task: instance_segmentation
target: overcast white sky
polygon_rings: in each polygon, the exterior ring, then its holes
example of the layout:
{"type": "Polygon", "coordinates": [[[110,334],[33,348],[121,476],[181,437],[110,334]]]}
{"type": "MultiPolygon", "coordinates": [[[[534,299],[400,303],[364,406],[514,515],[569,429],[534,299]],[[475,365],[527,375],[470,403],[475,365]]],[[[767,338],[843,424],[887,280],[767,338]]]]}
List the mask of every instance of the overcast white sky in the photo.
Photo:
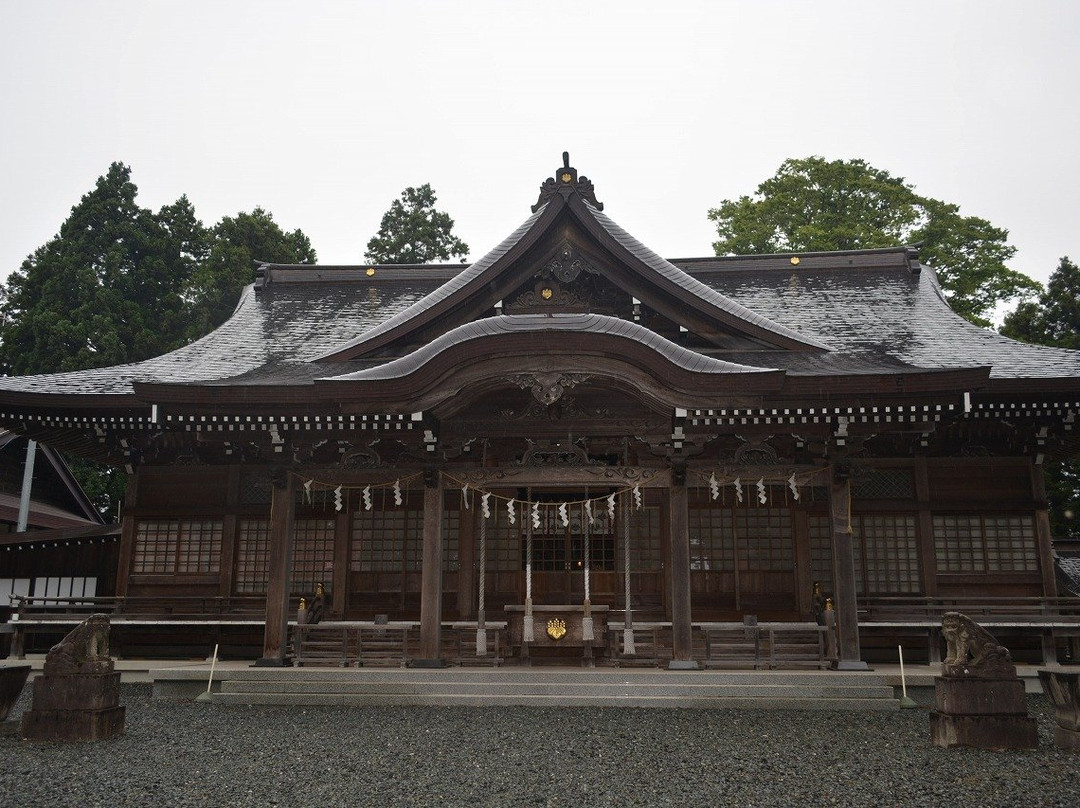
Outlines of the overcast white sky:
{"type": "Polygon", "coordinates": [[[788,157],[861,158],[915,184],[917,189],[1008,229],[1019,252],[1012,266],[1044,282],[1062,254],[1080,255],[1080,1],[854,2],[449,2],[101,1],[0,0],[0,278],[53,235],[78,200],[117,159],[132,166],[142,205],[156,209],[186,192],[205,224],[261,204],[286,228],[308,233],[322,263],[358,263],[384,211],[405,186],[430,182],[476,260],[525,219],[540,185],[569,149],[573,166],[592,179],[608,214],[647,245],[669,258],[712,254],[713,229],[705,213],[722,200],[751,192],[788,157]]]}

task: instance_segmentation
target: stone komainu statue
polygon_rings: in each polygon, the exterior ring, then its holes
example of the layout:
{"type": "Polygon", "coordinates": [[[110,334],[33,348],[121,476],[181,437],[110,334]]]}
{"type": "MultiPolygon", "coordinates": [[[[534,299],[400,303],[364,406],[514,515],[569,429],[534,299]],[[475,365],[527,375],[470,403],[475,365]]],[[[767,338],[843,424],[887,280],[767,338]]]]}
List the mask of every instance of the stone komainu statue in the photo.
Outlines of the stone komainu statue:
{"type": "Polygon", "coordinates": [[[1009,651],[999,643],[993,635],[964,614],[957,612],[948,612],[943,615],[942,630],[947,646],[947,654],[943,665],[946,673],[960,675],[993,676],[1015,676],[1015,668],[1009,651]]]}
{"type": "Polygon", "coordinates": [[[84,674],[103,674],[113,672],[114,664],[109,655],[109,640],[110,622],[108,616],[101,614],[94,614],[74,629],[59,642],[51,648],[46,657],[44,671],[45,676],[58,676],[84,674]]]}

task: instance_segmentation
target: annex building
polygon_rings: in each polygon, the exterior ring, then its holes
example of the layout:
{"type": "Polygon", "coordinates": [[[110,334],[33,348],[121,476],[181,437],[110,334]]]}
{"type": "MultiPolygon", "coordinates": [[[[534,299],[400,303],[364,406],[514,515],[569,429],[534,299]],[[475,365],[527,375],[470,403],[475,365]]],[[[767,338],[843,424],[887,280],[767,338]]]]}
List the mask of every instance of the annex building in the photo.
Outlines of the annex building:
{"type": "Polygon", "coordinates": [[[1053,603],[1057,592],[1041,465],[1050,456],[1078,451],[1075,423],[1080,406],[1080,352],[1020,344],[966,322],[950,310],[932,271],[913,248],[666,260],[616,225],[586,179],[564,160],[519,228],[471,266],[261,266],[230,319],[213,333],[175,352],[133,365],[0,380],[0,425],[59,449],[126,468],[130,475],[115,580],[116,597],[218,619],[243,612],[261,619],[249,655],[271,665],[285,659],[299,598],[325,586],[325,620],[415,624],[414,664],[443,664],[450,631],[500,633],[504,655],[515,658],[590,643],[598,655],[633,652],[636,626],[649,627],[674,668],[697,664],[702,624],[744,619],[815,622],[835,610],[837,665],[858,669],[871,642],[895,649],[896,632],[874,615],[916,618],[973,602],[1053,603]]]}

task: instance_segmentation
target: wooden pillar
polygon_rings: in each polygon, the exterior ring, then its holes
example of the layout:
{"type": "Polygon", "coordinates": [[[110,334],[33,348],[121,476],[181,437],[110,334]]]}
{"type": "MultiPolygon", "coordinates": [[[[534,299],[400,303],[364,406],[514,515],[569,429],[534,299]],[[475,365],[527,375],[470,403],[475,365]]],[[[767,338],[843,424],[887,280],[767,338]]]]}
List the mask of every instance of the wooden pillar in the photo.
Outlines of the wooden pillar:
{"type": "Polygon", "coordinates": [[[795,570],[796,606],[800,620],[813,620],[813,597],[812,563],[809,534],[809,517],[807,511],[793,503],[792,512],[795,570]]]}
{"type": "Polygon", "coordinates": [[[916,494],[918,503],[918,533],[920,573],[922,594],[928,597],[935,597],[937,593],[937,577],[936,550],[933,532],[933,521],[931,509],[928,464],[927,457],[916,457],[914,472],[916,494]]]}
{"type": "Polygon", "coordinates": [[[134,473],[127,475],[124,503],[121,524],[121,533],[116,575],[115,594],[120,597],[127,596],[128,581],[132,564],[136,535],[137,519],[134,514],[137,505],[139,469],[135,469],[134,473]]]}
{"type": "Polygon", "coordinates": [[[458,620],[476,620],[477,587],[476,550],[476,534],[477,510],[480,506],[478,497],[474,497],[468,511],[461,507],[459,525],[459,562],[457,593],[458,620]]]}
{"type": "Polygon", "coordinates": [[[350,557],[350,541],[352,514],[347,508],[336,514],[335,524],[334,566],[333,572],[330,610],[337,616],[344,616],[346,612],[350,557]]]}
{"type": "Polygon", "coordinates": [[[830,510],[833,556],[833,589],[836,613],[838,658],[836,668],[840,670],[867,670],[868,666],[861,659],[857,618],[857,606],[854,567],[854,557],[850,510],[851,504],[850,480],[846,476],[842,479],[834,478],[830,488],[830,510]]]}
{"type": "MultiPolygon", "coordinates": [[[[1057,586],[1053,556],[1052,532],[1049,517],[1047,496],[1045,486],[1044,467],[1040,464],[1031,463],[1030,469],[1033,498],[1035,502],[1035,527],[1039,564],[1042,577],[1043,597],[1057,597],[1057,586]]],[[[1043,665],[1053,665],[1058,663],[1056,642],[1053,630],[1046,630],[1041,633],[1043,665]]]]}
{"type": "Polygon", "coordinates": [[[255,664],[261,666],[285,666],[288,632],[290,584],[294,538],[295,480],[291,474],[285,472],[274,477],[271,506],[270,535],[270,548],[263,655],[255,664]]]}
{"type": "Polygon", "coordinates": [[[421,592],[421,616],[419,657],[412,663],[416,667],[442,667],[441,653],[442,567],[442,554],[443,492],[440,475],[435,472],[425,474],[422,571],[421,592]]]}
{"type": "Polygon", "coordinates": [[[672,467],[672,481],[669,491],[670,556],[671,584],[671,609],[673,644],[673,658],[669,664],[669,669],[695,670],[699,667],[693,656],[690,575],[690,551],[688,529],[688,494],[686,486],[686,470],[684,465],[672,467]]]}
{"type": "Polygon", "coordinates": [[[226,500],[226,510],[223,521],[223,526],[219,575],[219,594],[227,603],[233,592],[233,579],[235,572],[235,555],[238,538],[238,511],[240,499],[240,469],[238,465],[231,465],[228,470],[226,500]]]}

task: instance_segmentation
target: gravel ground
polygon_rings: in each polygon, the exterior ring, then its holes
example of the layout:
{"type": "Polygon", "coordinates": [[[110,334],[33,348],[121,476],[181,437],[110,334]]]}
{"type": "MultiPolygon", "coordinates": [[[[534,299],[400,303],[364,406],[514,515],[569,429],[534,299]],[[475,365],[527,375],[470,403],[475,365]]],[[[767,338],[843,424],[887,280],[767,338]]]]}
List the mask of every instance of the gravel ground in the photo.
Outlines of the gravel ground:
{"type": "MultiPolygon", "coordinates": [[[[1029,711],[1040,721],[1040,749],[1021,753],[935,748],[930,744],[927,708],[887,714],[613,709],[487,708],[252,708],[150,700],[150,685],[122,685],[122,702],[128,708],[125,736],[99,743],[32,743],[0,736],[0,806],[244,806],[248,805],[471,806],[745,806],[840,805],[1080,806],[1080,756],[1053,747],[1051,712],[1043,696],[1029,696],[1029,711]]],[[[27,686],[12,717],[30,706],[27,686]]]]}

